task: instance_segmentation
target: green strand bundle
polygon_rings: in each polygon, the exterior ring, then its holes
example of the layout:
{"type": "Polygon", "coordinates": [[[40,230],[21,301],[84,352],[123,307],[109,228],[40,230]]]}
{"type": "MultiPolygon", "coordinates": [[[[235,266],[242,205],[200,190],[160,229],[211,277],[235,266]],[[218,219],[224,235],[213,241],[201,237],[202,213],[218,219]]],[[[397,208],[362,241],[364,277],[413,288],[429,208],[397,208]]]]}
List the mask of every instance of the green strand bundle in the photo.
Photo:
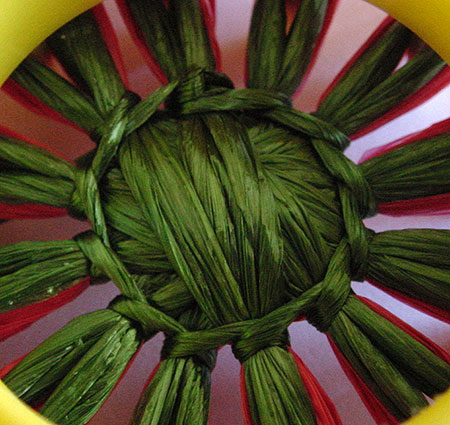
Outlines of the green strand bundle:
{"type": "Polygon", "coordinates": [[[74,241],[56,241],[54,242],[22,242],[0,247],[0,312],[5,312],[44,300],[52,297],[74,285],[89,275],[88,263],[74,241]]]}

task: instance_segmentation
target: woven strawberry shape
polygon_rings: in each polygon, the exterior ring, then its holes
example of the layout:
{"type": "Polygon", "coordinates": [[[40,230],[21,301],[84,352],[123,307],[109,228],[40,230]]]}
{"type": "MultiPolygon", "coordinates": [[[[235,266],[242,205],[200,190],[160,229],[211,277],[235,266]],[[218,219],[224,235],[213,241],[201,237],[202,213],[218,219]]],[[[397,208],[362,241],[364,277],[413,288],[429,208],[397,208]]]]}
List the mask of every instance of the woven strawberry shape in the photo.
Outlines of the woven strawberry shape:
{"type": "Polygon", "coordinates": [[[357,165],[343,154],[351,140],[373,130],[428,99],[449,81],[450,72],[442,60],[403,26],[387,18],[338,75],[321,98],[317,111],[310,114],[292,108],[291,99],[311,70],[338,1],[302,0],[288,15],[284,1],[260,0],[255,3],[248,45],[246,89],[236,89],[230,79],[220,72],[220,53],[214,35],[215,4],[213,0],[117,0],[117,4],[138,47],[162,86],[144,99],[130,91],[115,36],[103,6],[96,7],[60,29],[46,41],[66,76],[28,57],[3,87],[11,96],[39,114],[80,127],[98,146],[73,163],[4,127],[0,128],[0,220],[70,215],[89,222],[92,229],[65,241],[17,243],[0,247],[0,339],[6,339],[77,296],[91,284],[113,281],[121,293],[107,308],[77,317],[19,361],[4,368],[0,377],[19,396],[57,424],[86,424],[107,398],[141,346],[159,332],[166,334],[161,358],[133,414],[131,424],[207,424],[210,382],[218,348],[229,343],[242,366],[241,390],[245,423],[255,425],[328,425],[342,424],[332,403],[304,363],[290,348],[288,328],[293,321],[303,318],[326,335],[343,368],[378,424],[398,424],[428,404],[427,399],[445,390],[450,384],[450,357],[433,342],[373,302],[355,294],[350,281],[368,281],[417,308],[444,321],[449,321],[450,239],[449,230],[413,229],[377,233],[365,227],[363,219],[379,212],[396,215],[448,213],[450,204],[450,120],[366,154],[363,162],[357,165]]]}

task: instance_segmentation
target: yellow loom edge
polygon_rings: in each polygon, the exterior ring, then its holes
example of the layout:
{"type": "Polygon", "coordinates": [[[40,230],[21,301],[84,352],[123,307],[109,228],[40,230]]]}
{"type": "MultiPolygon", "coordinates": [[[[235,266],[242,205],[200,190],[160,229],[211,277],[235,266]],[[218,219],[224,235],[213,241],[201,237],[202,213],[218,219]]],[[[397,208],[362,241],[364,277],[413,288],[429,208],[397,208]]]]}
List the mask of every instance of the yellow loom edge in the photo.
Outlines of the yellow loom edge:
{"type": "Polygon", "coordinates": [[[51,423],[28,406],[15,396],[6,386],[1,380],[0,382],[0,425],[51,425],[51,423]]]}
{"type": "Polygon", "coordinates": [[[101,2],[100,0],[0,0],[0,43],[1,47],[0,52],[0,87],[21,61],[45,39],[64,24],[83,12],[101,2]]]}
{"type": "Polygon", "coordinates": [[[368,1],[384,10],[397,20],[406,26],[414,32],[428,44],[448,63],[450,63],[450,0],[370,0],[368,1]]]}

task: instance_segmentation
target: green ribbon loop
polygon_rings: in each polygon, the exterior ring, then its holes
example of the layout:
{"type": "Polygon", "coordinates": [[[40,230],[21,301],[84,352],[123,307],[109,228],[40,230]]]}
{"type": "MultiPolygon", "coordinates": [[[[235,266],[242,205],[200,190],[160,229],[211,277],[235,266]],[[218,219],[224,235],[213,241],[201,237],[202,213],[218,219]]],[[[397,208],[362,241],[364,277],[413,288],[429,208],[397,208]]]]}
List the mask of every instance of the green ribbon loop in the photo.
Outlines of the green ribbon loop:
{"type": "Polygon", "coordinates": [[[102,271],[104,276],[108,276],[118,288],[122,294],[132,299],[145,302],[145,297],[134,279],[112,249],[105,245],[98,235],[92,231],[87,231],[77,235],[74,239],[78,244],[80,248],[85,255],[97,269],[102,271]]]}
{"type": "Polygon", "coordinates": [[[329,328],[338,314],[346,303],[348,298],[351,293],[351,283],[349,274],[350,264],[349,246],[347,240],[343,239],[337,248],[330,262],[324,279],[320,284],[320,293],[317,299],[307,311],[305,315],[309,323],[316,327],[320,332],[326,332],[329,328]]]}

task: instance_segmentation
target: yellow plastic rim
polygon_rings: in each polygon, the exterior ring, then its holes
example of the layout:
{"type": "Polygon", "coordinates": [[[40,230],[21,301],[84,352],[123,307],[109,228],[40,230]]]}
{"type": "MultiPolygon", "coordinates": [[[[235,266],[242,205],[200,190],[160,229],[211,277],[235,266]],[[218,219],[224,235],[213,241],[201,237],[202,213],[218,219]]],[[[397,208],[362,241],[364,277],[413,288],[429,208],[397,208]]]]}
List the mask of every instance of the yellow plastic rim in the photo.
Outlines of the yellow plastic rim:
{"type": "MultiPolygon", "coordinates": [[[[101,0],[0,0],[0,39],[2,47],[0,51],[0,86],[24,58],[41,42],[57,29],[79,14],[101,2],[101,0]],[[46,19],[39,19],[44,15],[46,19]]],[[[367,0],[381,8],[415,32],[444,58],[450,64],[450,0],[367,0]]]]}
{"type": "Polygon", "coordinates": [[[450,64],[450,0],[366,0],[379,7],[387,12],[393,17],[413,31],[436,51],[446,62],[450,64]]]}
{"type": "Polygon", "coordinates": [[[52,425],[51,423],[28,406],[19,399],[8,389],[4,383],[0,381],[0,425],[52,425]]]}
{"type": "MultiPolygon", "coordinates": [[[[0,0],[0,67],[0,86],[27,55],[39,45],[43,40],[60,27],[78,15],[101,2],[101,0],[0,0]]],[[[418,35],[446,60],[450,64],[450,0],[368,0],[373,4],[383,9],[418,35]]],[[[0,425],[52,425],[51,423],[14,396],[12,392],[0,381],[0,425]]],[[[450,395],[450,390],[437,399],[434,405],[424,409],[421,413],[407,421],[404,425],[449,425],[450,395]]]]}
{"type": "Polygon", "coordinates": [[[2,48],[0,50],[0,87],[20,62],[46,38],[64,24],[83,12],[101,2],[101,0],[0,0],[0,40],[2,48]]]}

